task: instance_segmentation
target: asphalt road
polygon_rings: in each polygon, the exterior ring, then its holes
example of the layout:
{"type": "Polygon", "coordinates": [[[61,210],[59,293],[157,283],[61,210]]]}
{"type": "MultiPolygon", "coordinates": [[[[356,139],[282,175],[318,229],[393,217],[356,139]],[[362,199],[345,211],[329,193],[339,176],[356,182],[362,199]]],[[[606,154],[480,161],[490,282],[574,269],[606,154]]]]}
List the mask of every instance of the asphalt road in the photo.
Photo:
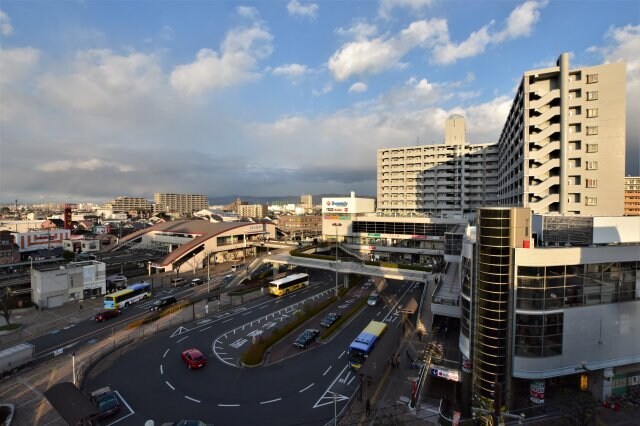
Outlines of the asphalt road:
{"type": "Polygon", "coordinates": [[[239,368],[236,360],[257,331],[266,332],[265,325],[284,315],[291,314],[306,300],[320,298],[334,288],[331,273],[310,271],[311,283],[307,292],[298,291],[278,299],[265,297],[231,311],[220,313],[202,320],[153,336],[141,344],[106,358],[87,375],[83,386],[88,392],[107,385],[116,390],[124,406],[119,415],[105,420],[104,424],[139,425],[152,418],[157,425],[182,419],[197,419],[217,425],[322,425],[333,421],[334,411],[340,412],[357,390],[360,379],[348,368],[346,350],[355,336],[373,319],[395,324],[399,317],[397,306],[410,295],[415,296],[418,286],[400,282],[391,283],[385,293],[391,304],[365,308],[326,343],[314,345],[278,362],[258,368],[239,368]],[[193,347],[200,349],[208,359],[208,364],[200,370],[189,370],[180,357],[181,351],[193,347]]]}

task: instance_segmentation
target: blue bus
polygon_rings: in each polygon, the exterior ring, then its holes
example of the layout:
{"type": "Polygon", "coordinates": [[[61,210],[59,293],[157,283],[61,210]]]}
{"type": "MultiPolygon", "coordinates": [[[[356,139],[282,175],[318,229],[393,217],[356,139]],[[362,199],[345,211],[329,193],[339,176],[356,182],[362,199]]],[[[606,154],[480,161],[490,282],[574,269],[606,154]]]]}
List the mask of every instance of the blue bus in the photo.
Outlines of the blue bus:
{"type": "Polygon", "coordinates": [[[104,299],[104,309],[118,309],[129,306],[129,305],[151,296],[151,285],[145,281],[140,283],[136,283],[128,286],[124,289],[108,295],[104,299]]]}
{"type": "Polygon", "coordinates": [[[350,367],[356,370],[360,369],[387,328],[387,324],[375,321],[371,321],[367,326],[350,345],[348,354],[350,367]]]}

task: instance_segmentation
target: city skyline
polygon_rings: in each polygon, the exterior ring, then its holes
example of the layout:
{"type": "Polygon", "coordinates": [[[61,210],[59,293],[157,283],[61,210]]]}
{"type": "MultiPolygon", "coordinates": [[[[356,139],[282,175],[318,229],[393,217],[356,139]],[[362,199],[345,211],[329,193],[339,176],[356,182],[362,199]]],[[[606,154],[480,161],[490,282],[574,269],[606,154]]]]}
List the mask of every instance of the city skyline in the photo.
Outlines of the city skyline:
{"type": "Polygon", "coordinates": [[[197,193],[212,196],[313,193],[375,194],[377,148],[443,142],[445,118],[451,114],[465,115],[470,143],[496,143],[523,71],[552,66],[560,52],[569,52],[576,67],[624,60],[627,64],[627,174],[638,175],[639,137],[640,61],[640,30],[636,2],[590,2],[587,9],[574,2],[473,2],[401,1],[316,3],[292,1],[286,2],[171,2],[154,3],[140,2],[4,2],[0,11],[0,109],[0,203],[20,199],[33,202],[94,200],[103,202],[121,195],[148,197],[155,192],[197,193]],[[567,32],[567,15],[575,22],[567,32]]]}

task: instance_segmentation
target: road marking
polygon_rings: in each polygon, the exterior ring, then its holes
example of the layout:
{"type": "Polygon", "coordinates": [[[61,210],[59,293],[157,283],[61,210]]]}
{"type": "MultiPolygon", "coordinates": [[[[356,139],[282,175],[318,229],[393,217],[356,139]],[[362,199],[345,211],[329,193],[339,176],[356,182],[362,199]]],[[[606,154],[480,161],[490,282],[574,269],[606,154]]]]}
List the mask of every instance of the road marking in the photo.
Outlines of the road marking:
{"type": "Polygon", "coordinates": [[[347,385],[351,385],[351,383],[355,378],[356,376],[354,375],[349,381],[347,384],[347,385]]]}
{"type": "Polygon", "coordinates": [[[238,407],[241,405],[239,404],[218,404],[219,407],[238,407]]]}
{"type": "Polygon", "coordinates": [[[282,400],[282,398],[277,398],[272,400],[260,402],[260,404],[267,404],[275,402],[282,400]]]}
{"type": "Polygon", "coordinates": [[[160,364],[160,374],[163,375],[163,366],[164,365],[160,364]]]}
{"type": "Polygon", "coordinates": [[[206,327],[200,330],[200,332],[202,332],[208,329],[212,328],[212,326],[207,326],[209,327],[206,327]]]}
{"type": "Polygon", "coordinates": [[[206,320],[202,320],[196,323],[198,325],[203,325],[208,323],[212,321],[211,319],[204,319],[206,320]]]}
{"type": "Polygon", "coordinates": [[[331,370],[332,366],[329,366],[325,372],[323,373],[323,377],[324,376],[331,370]]]}
{"type": "Polygon", "coordinates": [[[314,386],[314,383],[311,384],[304,388],[299,391],[299,393],[301,393],[307,390],[313,386],[314,386]]]}
{"type": "Polygon", "coordinates": [[[190,336],[186,336],[176,342],[177,343],[179,343],[184,340],[188,338],[190,336]]]}
{"type": "Polygon", "coordinates": [[[229,322],[233,320],[233,318],[229,318],[229,319],[222,322],[223,324],[229,322]]]}
{"type": "MultiPolygon", "coordinates": [[[[320,404],[320,403],[324,398],[325,400],[325,395],[327,395],[329,391],[335,384],[347,368],[349,368],[349,364],[346,364],[343,369],[336,377],[333,381],[327,388],[322,397],[320,397],[316,403],[313,407],[313,408],[317,408],[321,406],[329,404],[333,402],[333,396],[330,397],[331,401],[324,403],[320,404]]],[[[341,401],[348,398],[342,395],[334,394],[336,395],[336,399],[337,401],[341,401]],[[342,399],[337,399],[338,395],[342,399]]]]}
{"type": "Polygon", "coordinates": [[[189,396],[185,396],[186,399],[199,403],[201,403],[201,401],[190,397],[189,396]]]}
{"type": "Polygon", "coordinates": [[[167,381],[164,382],[173,390],[175,390],[175,388],[167,381]]]}
{"type": "Polygon", "coordinates": [[[163,358],[164,359],[169,351],[171,350],[169,349],[167,349],[163,355],[162,359],[163,358]]]}
{"type": "Polygon", "coordinates": [[[347,351],[343,351],[338,357],[339,360],[346,352],[347,351]]]}
{"type": "Polygon", "coordinates": [[[253,312],[250,311],[246,312],[240,315],[243,316],[244,316],[252,313],[253,312]]]}
{"type": "Polygon", "coordinates": [[[340,379],[339,382],[344,383],[348,380],[350,375],[351,375],[351,371],[348,371],[346,377],[345,375],[344,379],[340,379]]]}
{"type": "Polygon", "coordinates": [[[174,331],[174,333],[169,337],[174,337],[176,336],[187,332],[190,331],[190,330],[186,328],[181,326],[182,327],[180,327],[174,331]]]}

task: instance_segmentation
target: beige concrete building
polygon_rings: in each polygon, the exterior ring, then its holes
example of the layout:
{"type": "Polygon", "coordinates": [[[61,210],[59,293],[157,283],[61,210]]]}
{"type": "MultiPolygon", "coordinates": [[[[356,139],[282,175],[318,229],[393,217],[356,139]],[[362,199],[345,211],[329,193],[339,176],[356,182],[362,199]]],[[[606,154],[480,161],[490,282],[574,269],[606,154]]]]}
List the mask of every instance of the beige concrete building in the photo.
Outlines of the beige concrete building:
{"type": "Polygon", "coordinates": [[[105,206],[105,208],[114,212],[120,212],[143,211],[152,211],[153,208],[150,202],[144,198],[134,197],[120,196],[113,200],[105,206]]]}
{"type": "Polygon", "coordinates": [[[499,166],[498,198],[501,205],[529,207],[536,213],[550,213],[592,215],[623,215],[623,182],[625,166],[625,63],[618,63],[573,69],[569,68],[569,54],[560,55],[556,66],[525,72],[498,142],[499,166]]]}
{"type": "Polygon", "coordinates": [[[241,204],[237,206],[237,212],[240,217],[255,218],[265,218],[268,214],[268,206],[261,204],[241,204]]]}
{"type": "Polygon", "coordinates": [[[196,194],[181,194],[159,193],[154,193],[154,212],[166,212],[188,214],[208,208],[208,201],[206,195],[196,194]]]}
{"type": "Polygon", "coordinates": [[[640,216],[640,177],[625,177],[624,200],[624,216],[640,216]]]}
{"type": "Polygon", "coordinates": [[[303,238],[317,236],[322,233],[322,215],[281,215],[278,219],[278,227],[291,236],[299,236],[303,238]]]}
{"type": "Polygon", "coordinates": [[[313,208],[313,196],[311,195],[305,194],[307,195],[302,195],[300,201],[301,207],[306,208],[304,209],[309,209],[313,208]]]}
{"type": "Polygon", "coordinates": [[[466,140],[466,126],[464,118],[459,115],[452,115],[447,120],[445,126],[445,140],[444,144],[378,149],[377,154],[377,189],[378,211],[387,214],[423,213],[438,216],[446,216],[472,214],[477,208],[488,205],[497,205],[497,191],[498,153],[496,144],[469,144],[466,140]]]}

